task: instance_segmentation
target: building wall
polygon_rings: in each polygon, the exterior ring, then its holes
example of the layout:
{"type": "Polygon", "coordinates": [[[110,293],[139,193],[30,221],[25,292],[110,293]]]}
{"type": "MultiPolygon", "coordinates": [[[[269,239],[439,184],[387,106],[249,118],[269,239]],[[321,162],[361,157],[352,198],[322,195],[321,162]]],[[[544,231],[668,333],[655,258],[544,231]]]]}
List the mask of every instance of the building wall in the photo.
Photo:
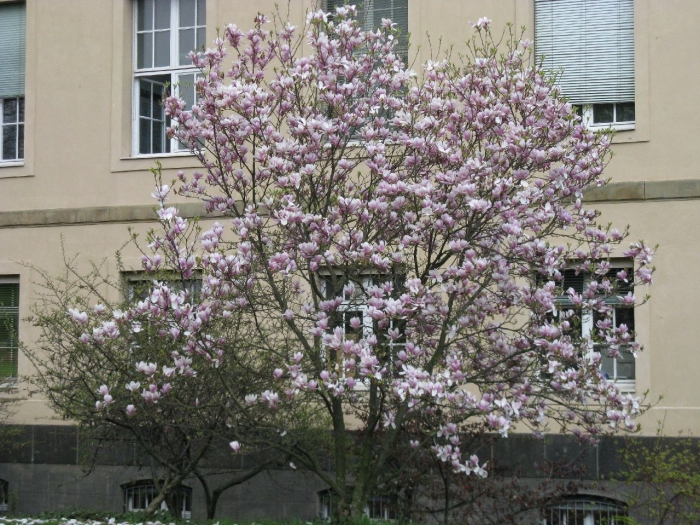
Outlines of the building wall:
{"type": "MultiPolygon", "coordinates": [[[[190,155],[141,158],[131,154],[133,10],[131,0],[70,0],[27,0],[27,25],[25,162],[21,167],[0,166],[0,275],[19,275],[21,286],[20,317],[27,317],[38,293],[34,264],[53,274],[62,270],[63,253],[78,254],[77,262],[86,269],[88,261],[103,260],[116,273],[115,250],[128,239],[127,226],[144,233],[150,225],[153,179],[149,171],[158,160],[163,164],[165,181],[174,177],[178,169],[192,170],[197,164],[190,155]]],[[[700,108],[695,92],[700,80],[700,68],[694,67],[700,36],[695,26],[700,16],[700,3],[694,0],[635,0],[635,65],[637,129],[618,133],[614,139],[614,156],[605,174],[613,178],[611,185],[588,196],[603,211],[603,217],[619,226],[631,224],[631,237],[660,244],[651,301],[637,310],[637,338],[646,347],[637,360],[636,393],[656,403],[642,418],[642,433],[653,436],[660,421],[667,436],[682,431],[700,435],[700,391],[695,387],[700,370],[697,348],[700,332],[695,306],[700,285],[689,275],[700,254],[700,241],[695,228],[700,222],[700,149],[697,138],[697,118],[700,108]]],[[[526,26],[525,34],[533,38],[534,0],[409,0],[409,23],[416,65],[452,45],[458,50],[471,31],[469,23],[485,15],[492,19],[497,32],[508,22],[526,26]]],[[[232,21],[248,29],[257,11],[272,13],[275,1],[207,0],[207,41],[214,39],[217,29],[232,21]]],[[[59,424],[39,396],[25,399],[12,420],[20,424],[59,424]]],[[[75,481],[76,505],[99,500],[107,508],[120,509],[120,496],[90,492],[98,483],[75,481]]],[[[16,475],[29,485],[41,480],[37,464],[0,465],[0,476],[16,475]]],[[[293,0],[280,8],[299,26],[313,0],[293,0]]],[[[26,321],[20,325],[20,336],[27,345],[38,335],[26,321]]],[[[289,496],[289,513],[308,516],[308,507],[289,496]]],[[[128,247],[123,257],[127,266],[138,267],[138,254],[128,247]]],[[[29,362],[20,355],[19,376],[31,374],[29,362]]],[[[28,494],[33,510],[52,506],[28,494]]],[[[201,205],[187,204],[186,215],[202,215],[201,205]]],[[[50,471],[69,476],[63,466],[55,464],[50,471]]],[[[104,480],[113,479],[112,467],[104,467],[104,480]]],[[[18,394],[27,395],[22,382],[18,394]]]]}

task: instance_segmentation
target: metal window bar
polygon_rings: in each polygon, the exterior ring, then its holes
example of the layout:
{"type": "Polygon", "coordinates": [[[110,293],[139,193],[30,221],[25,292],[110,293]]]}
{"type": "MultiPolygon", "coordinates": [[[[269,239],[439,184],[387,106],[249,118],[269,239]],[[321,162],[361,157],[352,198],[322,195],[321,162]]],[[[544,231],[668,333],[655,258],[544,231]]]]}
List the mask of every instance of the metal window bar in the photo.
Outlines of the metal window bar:
{"type": "Polygon", "coordinates": [[[624,505],[610,501],[605,501],[601,499],[572,499],[551,507],[545,513],[545,525],[608,525],[623,524],[623,519],[627,517],[627,510],[624,505]]]}
{"type": "MultiPolygon", "coordinates": [[[[125,511],[141,511],[146,510],[158,493],[155,485],[149,484],[138,484],[133,486],[125,488],[124,491],[125,502],[124,503],[125,511]]],[[[183,519],[190,519],[192,507],[192,491],[191,487],[181,486],[175,490],[175,501],[180,502],[182,507],[180,511],[183,519]]],[[[164,500],[161,504],[160,510],[168,511],[167,503],[164,500]]]]}

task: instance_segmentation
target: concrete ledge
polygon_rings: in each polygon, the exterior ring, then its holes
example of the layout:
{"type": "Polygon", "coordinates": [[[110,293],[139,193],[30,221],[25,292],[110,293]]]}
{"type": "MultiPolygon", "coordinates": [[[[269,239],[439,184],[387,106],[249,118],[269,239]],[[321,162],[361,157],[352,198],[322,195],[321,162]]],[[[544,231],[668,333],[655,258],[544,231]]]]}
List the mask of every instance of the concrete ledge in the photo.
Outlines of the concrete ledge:
{"type": "Polygon", "coordinates": [[[644,201],[653,200],[700,199],[700,179],[682,179],[680,180],[652,181],[624,182],[611,183],[604,187],[591,190],[585,193],[584,200],[588,202],[644,201]]]}
{"type": "Polygon", "coordinates": [[[700,198],[700,180],[689,179],[687,180],[651,181],[645,182],[645,197],[647,200],[666,199],[677,199],[700,198]]]}
{"type": "MultiPolygon", "coordinates": [[[[152,222],[156,221],[155,206],[144,205],[132,206],[95,207],[35,210],[24,210],[8,212],[0,212],[0,229],[8,228],[80,225],[106,223],[152,222]]],[[[584,200],[589,203],[606,202],[690,199],[700,199],[700,179],[684,179],[680,180],[624,182],[611,183],[604,187],[591,190],[585,193],[584,200]]],[[[204,204],[200,202],[187,202],[175,204],[185,218],[201,217],[218,217],[222,214],[206,214],[204,204]]]]}
{"type": "Polygon", "coordinates": [[[611,183],[603,187],[591,190],[585,193],[584,198],[585,202],[625,201],[632,200],[644,200],[645,194],[645,182],[622,182],[620,183],[611,183]]]}
{"type": "MultiPolygon", "coordinates": [[[[49,226],[78,225],[108,223],[153,222],[156,221],[155,207],[147,205],[136,205],[133,206],[95,207],[36,210],[25,210],[10,212],[0,212],[0,228],[32,227],[49,226]]],[[[207,216],[203,202],[173,204],[179,209],[182,216],[187,218],[207,216]]]]}

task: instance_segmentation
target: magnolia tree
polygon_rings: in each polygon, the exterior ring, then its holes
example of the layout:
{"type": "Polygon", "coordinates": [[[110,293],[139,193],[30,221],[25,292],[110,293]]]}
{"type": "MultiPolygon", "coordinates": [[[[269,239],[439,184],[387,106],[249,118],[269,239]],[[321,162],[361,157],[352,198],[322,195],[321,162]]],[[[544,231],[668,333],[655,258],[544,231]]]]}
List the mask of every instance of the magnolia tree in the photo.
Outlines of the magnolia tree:
{"type": "MultiPolygon", "coordinates": [[[[598,223],[598,212],[583,205],[584,191],[605,184],[602,172],[609,158],[610,135],[588,131],[546,74],[533,64],[529,43],[510,32],[496,45],[485,18],[473,25],[475,32],[460,60],[427,61],[417,72],[407,68],[396,48],[397,31],[388,19],[375,31],[364,32],[357,26],[354,7],[345,5],[332,14],[312,12],[303,31],[281,22],[268,31],[268,19],[260,14],[248,33],[230,24],[212,48],[191,56],[202,75],[196,80],[197,103],[189,109],[177,96],[166,99],[165,107],[174,124],[169,132],[196,154],[203,169],[180,176],[174,188],[159,184],[155,193],[161,230],[152,232],[142,257],[145,271],[173,270],[187,279],[201,271],[202,297],[198,305],[157,283],[148,297],[119,316],[88,313],[82,344],[93,345],[127,336],[141,316],[179,346],[168,363],[191,389],[206,379],[192,367],[222,363],[235,348],[210,329],[223,319],[238,319],[259,338],[252,370],[272,365],[265,387],[227,401],[237,420],[277,431],[263,437],[232,442],[234,450],[263,441],[292,456],[293,465],[310,469],[330,486],[336,518],[361,516],[367,501],[396,471],[384,468],[393,445],[403,438],[417,450],[428,444],[438,459],[457,472],[485,477],[488,466],[462,444],[465,426],[479,422],[492,432],[566,430],[585,438],[632,429],[641,404],[604,377],[594,342],[604,342],[614,358],[624,344],[637,350],[629,328],[613,324],[610,303],[619,283],[650,284],[652,250],[639,241],[623,252],[634,264],[634,271],[610,276],[610,258],[627,234],[598,223]],[[203,200],[208,211],[226,217],[193,240],[191,224],[165,203],[171,193],[203,200]],[[300,437],[309,413],[324,412],[330,433],[312,444],[300,437]],[[590,275],[583,293],[561,288],[565,268],[590,275]],[[577,319],[596,314],[595,332],[583,338],[576,329],[577,319]],[[550,315],[564,293],[570,308],[559,316],[550,315]]],[[[165,400],[175,389],[158,368],[134,370],[134,379],[165,400]]],[[[617,300],[632,308],[637,300],[631,293],[617,300]]],[[[137,414],[149,397],[142,397],[133,407],[137,414]]]]}
{"type": "MultiPolygon", "coordinates": [[[[179,489],[185,478],[197,477],[203,486],[207,507],[207,518],[214,519],[218,500],[224,491],[249,479],[271,466],[278,456],[250,446],[247,452],[257,452],[256,457],[247,456],[248,469],[244,472],[230,456],[229,442],[243,433],[259,431],[242,425],[232,417],[231,396],[243,397],[249,388],[263,387],[262,377],[272,374],[272,369],[261,366],[249,373],[251,364],[256,360],[255,343],[233,318],[215,327],[211,322],[207,330],[222,340],[222,345],[235,344],[235,349],[226,348],[226,355],[216,366],[188,361],[189,374],[177,374],[177,366],[170,362],[172,352],[180,350],[181,340],[171,334],[163,338],[158,327],[151,324],[149,313],[136,314],[131,306],[150,291],[149,281],[133,281],[122,291],[126,283],[110,279],[98,264],[87,274],[78,272],[75,260],[66,262],[65,272],[57,277],[34,267],[36,301],[33,306],[31,320],[41,334],[33,346],[22,348],[37,370],[29,380],[61,417],[80,423],[82,441],[95,442],[94,455],[86,458],[91,468],[103,449],[124,450],[124,445],[137,452],[136,463],[150,468],[151,476],[158,490],[145,509],[149,514],[159,510],[163,501],[174,516],[180,517],[183,506],[179,489]],[[114,319],[104,323],[89,337],[82,335],[90,319],[114,319]],[[118,325],[125,311],[129,311],[129,330],[120,330],[118,325]],[[146,379],[158,374],[160,384],[134,376],[136,371],[146,379]],[[110,297],[127,296],[115,302],[110,297]],[[189,382],[196,372],[198,382],[189,382]]],[[[197,280],[184,280],[169,272],[150,276],[159,279],[159,292],[177,291],[179,299],[189,304],[198,301],[197,280]]]]}

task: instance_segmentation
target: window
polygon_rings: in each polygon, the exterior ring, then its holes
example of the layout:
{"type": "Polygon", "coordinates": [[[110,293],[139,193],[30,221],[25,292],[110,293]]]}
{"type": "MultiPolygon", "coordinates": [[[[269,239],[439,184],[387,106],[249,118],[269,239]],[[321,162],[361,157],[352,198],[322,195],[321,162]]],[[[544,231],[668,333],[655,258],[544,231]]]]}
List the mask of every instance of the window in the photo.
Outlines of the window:
{"type": "Polygon", "coordinates": [[[606,498],[590,496],[575,496],[568,498],[562,502],[547,509],[543,513],[542,525],[611,525],[627,523],[627,506],[620,502],[606,498]]]}
{"type": "Polygon", "coordinates": [[[397,519],[396,506],[391,502],[390,498],[382,496],[373,496],[368,499],[367,506],[365,512],[370,519],[383,520],[393,520],[397,519]]]}
{"type": "Polygon", "coordinates": [[[2,146],[0,150],[0,164],[21,162],[24,157],[24,97],[25,65],[25,45],[26,7],[23,3],[16,4],[0,4],[0,130],[2,134],[2,146]]]}
{"type": "Polygon", "coordinates": [[[559,75],[558,83],[563,93],[576,108],[584,123],[590,128],[604,128],[611,127],[618,130],[635,129],[634,0],[601,0],[594,2],[585,2],[578,0],[535,0],[535,42],[537,54],[544,57],[542,63],[543,67],[559,75]]]}
{"type": "MultiPolygon", "coordinates": [[[[377,352],[383,366],[392,367],[398,352],[405,347],[405,326],[403,322],[395,320],[376,321],[368,314],[368,304],[369,290],[373,287],[391,283],[391,297],[396,298],[401,294],[405,286],[405,275],[401,273],[394,273],[383,275],[363,275],[355,279],[348,279],[344,274],[329,274],[321,276],[323,293],[327,300],[342,296],[343,302],[337,310],[329,325],[328,332],[334,332],[337,328],[341,328],[345,339],[357,342],[375,333],[378,339],[377,352]]],[[[339,368],[345,363],[340,356],[336,355],[335,350],[330,350],[326,358],[339,368]]],[[[340,375],[345,375],[345,370],[339,370],[340,375]]]]}
{"type": "MultiPolygon", "coordinates": [[[[370,520],[397,520],[397,511],[396,506],[389,497],[381,496],[371,496],[367,501],[365,509],[365,513],[370,520]]],[[[325,520],[330,520],[332,512],[332,502],[333,498],[331,490],[325,490],[318,493],[319,501],[319,516],[325,520]]]]}
{"type": "MultiPolygon", "coordinates": [[[[615,357],[610,355],[609,347],[604,344],[594,344],[593,348],[601,354],[601,370],[606,378],[616,381],[622,386],[634,387],[635,381],[635,358],[630,349],[623,347],[619,350],[619,355],[615,357]]],[[[616,276],[619,271],[624,269],[631,279],[633,274],[632,268],[617,267],[610,270],[604,277],[617,285],[617,294],[606,298],[604,302],[611,307],[610,315],[614,327],[618,327],[623,324],[633,333],[635,328],[634,317],[634,308],[624,306],[620,297],[633,291],[633,285],[617,280],[616,276]]],[[[569,335],[575,338],[594,336],[597,323],[601,320],[598,313],[584,315],[581,319],[574,317],[570,319],[572,328],[569,335]]],[[[577,293],[581,293],[591,280],[591,276],[583,273],[576,274],[575,270],[568,269],[563,272],[563,279],[560,285],[563,291],[573,288],[577,293]]],[[[568,295],[563,295],[556,299],[557,310],[553,315],[559,315],[573,307],[568,295]]]]}
{"type": "Polygon", "coordinates": [[[198,70],[192,66],[189,53],[204,46],[206,29],[205,0],[136,0],[135,7],[134,97],[134,153],[141,155],[167,154],[187,150],[185,146],[166,136],[166,129],[170,124],[170,119],[165,116],[163,102],[172,87],[186,102],[189,108],[195,102],[195,86],[198,70]]]}
{"type": "MultiPolygon", "coordinates": [[[[146,510],[155,497],[159,494],[159,490],[154,484],[152,480],[142,480],[123,486],[124,496],[124,507],[125,511],[134,512],[146,510]]],[[[161,505],[160,509],[166,511],[169,509],[167,501],[180,511],[183,519],[191,519],[192,497],[192,488],[182,485],[171,493],[161,505]]]]}
{"type": "Polygon", "coordinates": [[[0,514],[5,514],[8,512],[9,502],[9,482],[0,478],[0,514]]]}
{"type": "Polygon", "coordinates": [[[124,273],[126,297],[129,302],[135,302],[145,300],[150,294],[154,282],[159,281],[168,285],[171,290],[177,292],[185,290],[189,293],[192,300],[197,300],[201,295],[202,281],[200,276],[196,275],[189,279],[183,280],[174,274],[161,274],[156,276],[142,272],[124,273]]]}
{"type": "Polygon", "coordinates": [[[326,11],[333,13],[336,7],[342,6],[346,4],[357,4],[358,12],[358,22],[361,28],[365,31],[370,31],[375,30],[381,27],[382,19],[391,19],[397,26],[400,31],[398,50],[398,54],[407,62],[408,45],[408,0],[364,0],[364,2],[358,2],[346,0],[327,0],[326,5],[326,11]]]}
{"type": "Polygon", "coordinates": [[[17,278],[11,277],[0,277],[0,385],[12,384],[16,381],[18,370],[18,337],[19,315],[19,282],[17,278]]]}

